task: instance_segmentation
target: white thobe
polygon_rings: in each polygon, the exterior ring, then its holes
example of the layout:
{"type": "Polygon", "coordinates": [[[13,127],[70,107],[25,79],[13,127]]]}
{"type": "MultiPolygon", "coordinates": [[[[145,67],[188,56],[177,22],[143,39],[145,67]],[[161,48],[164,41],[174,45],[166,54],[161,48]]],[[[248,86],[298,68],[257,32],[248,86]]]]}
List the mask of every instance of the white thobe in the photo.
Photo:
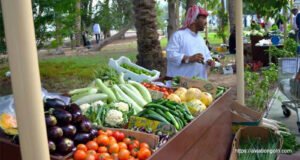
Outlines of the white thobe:
{"type": "Polygon", "coordinates": [[[207,79],[207,63],[206,65],[207,60],[212,59],[210,52],[204,40],[201,36],[187,28],[185,29],[176,31],[171,37],[168,44],[166,49],[167,53],[167,76],[172,77],[179,76],[188,77],[190,78],[195,77],[205,79],[207,79]],[[201,53],[203,55],[205,64],[197,63],[199,62],[189,63],[182,63],[182,58],[183,60],[184,55],[189,56],[191,56],[197,54],[197,53],[201,53]]]}

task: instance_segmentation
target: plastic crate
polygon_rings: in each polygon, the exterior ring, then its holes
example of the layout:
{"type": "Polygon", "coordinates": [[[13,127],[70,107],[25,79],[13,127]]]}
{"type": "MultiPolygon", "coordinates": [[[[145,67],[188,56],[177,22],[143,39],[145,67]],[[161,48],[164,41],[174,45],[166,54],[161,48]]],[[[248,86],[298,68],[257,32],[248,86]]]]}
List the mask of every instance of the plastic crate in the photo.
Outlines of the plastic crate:
{"type": "Polygon", "coordinates": [[[151,70],[151,71],[135,64],[131,62],[129,58],[122,56],[119,59],[115,60],[111,58],[110,58],[109,62],[109,66],[115,69],[118,73],[122,72],[124,73],[124,77],[126,80],[130,79],[138,82],[147,81],[152,81],[158,79],[160,75],[160,72],[156,70],[151,70]],[[154,76],[150,76],[143,74],[137,74],[133,72],[122,67],[120,66],[124,63],[135,67],[146,71],[154,74],[154,76]]]}

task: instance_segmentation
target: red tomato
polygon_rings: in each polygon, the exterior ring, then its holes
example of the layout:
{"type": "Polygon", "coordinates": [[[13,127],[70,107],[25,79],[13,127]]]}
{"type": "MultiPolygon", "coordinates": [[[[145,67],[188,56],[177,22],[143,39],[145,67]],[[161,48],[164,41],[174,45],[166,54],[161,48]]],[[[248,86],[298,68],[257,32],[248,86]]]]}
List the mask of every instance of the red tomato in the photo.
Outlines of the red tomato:
{"type": "Polygon", "coordinates": [[[122,149],[127,149],[127,144],[124,142],[120,142],[118,143],[120,151],[122,149]]]}
{"type": "Polygon", "coordinates": [[[118,142],[124,141],[122,140],[125,138],[125,134],[123,132],[115,131],[115,133],[114,131],[112,135],[117,141],[118,142]]]}
{"type": "Polygon", "coordinates": [[[119,153],[118,152],[118,156],[119,160],[128,160],[130,156],[130,152],[126,149],[121,149],[119,153]]]}
{"type": "Polygon", "coordinates": [[[124,142],[128,145],[131,143],[131,139],[129,138],[124,138],[123,141],[124,142]]]}
{"type": "Polygon", "coordinates": [[[110,158],[110,154],[106,153],[101,153],[98,158],[97,160],[105,160],[109,158],[110,158]]]}
{"type": "Polygon", "coordinates": [[[112,130],[107,129],[105,133],[108,135],[106,136],[112,136],[113,132],[112,130]]]}
{"type": "Polygon", "coordinates": [[[130,144],[129,144],[128,148],[130,151],[134,149],[136,149],[140,146],[139,145],[133,142],[130,144]]]}
{"type": "Polygon", "coordinates": [[[96,142],[97,140],[97,143],[101,146],[107,146],[108,145],[110,141],[108,136],[106,135],[100,135],[99,137],[98,135],[96,142]]]}
{"type": "Polygon", "coordinates": [[[141,160],[144,160],[151,156],[151,151],[150,150],[146,148],[141,148],[143,149],[139,150],[137,154],[138,154],[138,158],[141,160]]]}
{"type": "Polygon", "coordinates": [[[85,151],[81,150],[76,150],[73,156],[74,160],[83,160],[87,157],[87,153],[85,151]]]}
{"type": "Polygon", "coordinates": [[[93,155],[89,155],[84,159],[87,160],[95,160],[95,156],[93,155]]]}
{"type": "Polygon", "coordinates": [[[109,153],[118,153],[119,151],[119,147],[117,143],[112,143],[114,144],[110,144],[108,148],[109,153]]]}
{"type": "Polygon", "coordinates": [[[140,143],[139,147],[142,148],[148,148],[149,149],[150,148],[148,144],[143,142],[144,143],[140,143]]]}
{"type": "Polygon", "coordinates": [[[92,150],[96,151],[98,149],[98,145],[97,142],[93,141],[89,141],[86,145],[86,146],[88,150],[92,150]]]}
{"type": "Polygon", "coordinates": [[[87,145],[82,144],[78,144],[77,146],[77,150],[82,150],[86,152],[88,150],[86,146],[87,145]]]}
{"type": "Polygon", "coordinates": [[[107,153],[108,151],[107,147],[103,146],[100,146],[97,151],[99,153],[107,153]]]}

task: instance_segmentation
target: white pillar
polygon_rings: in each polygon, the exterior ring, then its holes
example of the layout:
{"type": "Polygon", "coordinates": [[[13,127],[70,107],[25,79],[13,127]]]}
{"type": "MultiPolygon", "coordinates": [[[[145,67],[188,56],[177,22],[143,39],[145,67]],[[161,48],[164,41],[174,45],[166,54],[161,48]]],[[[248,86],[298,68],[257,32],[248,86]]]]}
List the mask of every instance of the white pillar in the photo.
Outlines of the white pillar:
{"type": "Polygon", "coordinates": [[[12,85],[16,108],[16,114],[18,126],[22,158],[24,160],[49,160],[49,152],[47,140],[47,136],[45,122],[43,105],[42,101],[41,86],[39,71],[37,52],[36,46],[32,11],[31,0],[1,0],[4,20],[5,33],[9,59],[9,66],[11,71],[12,85]]]}
{"type": "Polygon", "coordinates": [[[237,78],[237,99],[240,104],[244,104],[245,91],[244,90],[244,65],[243,46],[243,0],[238,0],[236,1],[235,10],[235,15],[236,33],[236,60],[237,78]]]}

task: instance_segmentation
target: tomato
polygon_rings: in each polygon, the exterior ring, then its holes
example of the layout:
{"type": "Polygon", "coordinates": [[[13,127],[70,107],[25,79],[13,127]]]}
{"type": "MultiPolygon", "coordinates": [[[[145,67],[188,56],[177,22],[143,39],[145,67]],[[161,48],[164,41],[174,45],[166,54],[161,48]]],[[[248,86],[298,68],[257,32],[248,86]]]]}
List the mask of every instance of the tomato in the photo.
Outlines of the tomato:
{"type": "Polygon", "coordinates": [[[97,143],[101,146],[107,146],[108,145],[110,141],[107,135],[101,135],[97,137],[97,143]]]}
{"type": "Polygon", "coordinates": [[[98,130],[98,134],[99,136],[102,135],[107,135],[107,133],[106,132],[102,130],[98,130]]]}
{"type": "Polygon", "coordinates": [[[118,143],[120,151],[122,149],[127,149],[127,146],[125,142],[120,142],[118,143]]]}
{"type": "Polygon", "coordinates": [[[117,143],[113,143],[109,145],[108,149],[109,153],[118,153],[119,151],[119,147],[117,143]]]}
{"type": "Polygon", "coordinates": [[[95,160],[95,156],[93,155],[89,155],[84,159],[87,160],[95,160]]]}
{"type": "Polygon", "coordinates": [[[133,142],[130,144],[129,144],[128,148],[130,151],[139,147],[139,145],[133,142]]]}
{"type": "Polygon", "coordinates": [[[118,153],[112,153],[111,155],[112,159],[117,160],[118,160],[118,153]]]}
{"type": "Polygon", "coordinates": [[[127,159],[130,160],[135,160],[135,158],[131,156],[127,159]]]}
{"type": "Polygon", "coordinates": [[[114,131],[112,135],[117,141],[118,142],[123,141],[124,137],[125,139],[125,134],[123,132],[115,131],[115,133],[114,131]]]}
{"type": "Polygon", "coordinates": [[[82,150],[86,152],[88,150],[86,146],[87,145],[82,144],[78,144],[77,146],[77,150],[82,150]]]}
{"type": "Polygon", "coordinates": [[[138,149],[136,147],[134,150],[133,148],[130,152],[131,156],[136,157],[137,157],[138,149]]]}
{"type": "Polygon", "coordinates": [[[129,159],[130,155],[130,152],[126,149],[121,149],[119,153],[118,152],[118,156],[119,160],[125,160],[129,159]]]}
{"type": "Polygon", "coordinates": [[[108,151],[107,147],[103,146],[100,146],[97,151],[99,153],[107,153],[108,151]]]}
{"type": "Polygon", "coordinates": [[[86,153],[89,155],[95,155],[96,153],[96,151],[94,150],[88,150],[86,153]]]}
{"type": "Polygon", "coordinates": [[[109,138],[109,144],[108,145],[113,143],[117,143],[117,140],[112,136],[107,137],[109,138]]]}
{"type": "Polygon", "coordinates": [[[98,158],[97,160],[105,160],[109,158],[110,158],[110,154],[106,153],[101,153],[98,158]]]}
{"type": "Polygon", "coordinates": [[[138,140],[137,140],[133,140],[133,144],[134,142],[138,147],[140,143],[138,140]]]}
{"type": "Polygon", "coordinates": [[[98,148],[98,146],[97,142],[93,141],[89,141],[86,145],[87,149],[90,150],[95,150],[95,152],[98,148]]]}
{"type": "Polygon", "coordinates": [[[125,143],[128,145],[131,143],[131,139],[129,138],[124,138],[123,141],[125,143]]]}
{"type": "Polygon", "coordinates": [[[149,149],[150,148],[148,144],[146,143],[140,143],[139,147],[142,148],[148,148],[149,149]]]}
{"type": "Polygon", "coordinates": [[[74,160],[83,160],[87,157],[87,153],[85,151],[81,150],[76,150],[73,156],[74,158],[74,160]]]}
{"type": "Polygon", "coordinates": [[[108,129],[107,129],[105,133],[108,135],[106,136],[112,136],[113,132],[112,130],[108,129]]]}
{"type": "Polygon", "coordinates": [[[146,148],[143,148],[139,150],[137,154],[139,159],[142,160],[144,160],[151,156],[151,151],[150,150],[146,148]]]}

